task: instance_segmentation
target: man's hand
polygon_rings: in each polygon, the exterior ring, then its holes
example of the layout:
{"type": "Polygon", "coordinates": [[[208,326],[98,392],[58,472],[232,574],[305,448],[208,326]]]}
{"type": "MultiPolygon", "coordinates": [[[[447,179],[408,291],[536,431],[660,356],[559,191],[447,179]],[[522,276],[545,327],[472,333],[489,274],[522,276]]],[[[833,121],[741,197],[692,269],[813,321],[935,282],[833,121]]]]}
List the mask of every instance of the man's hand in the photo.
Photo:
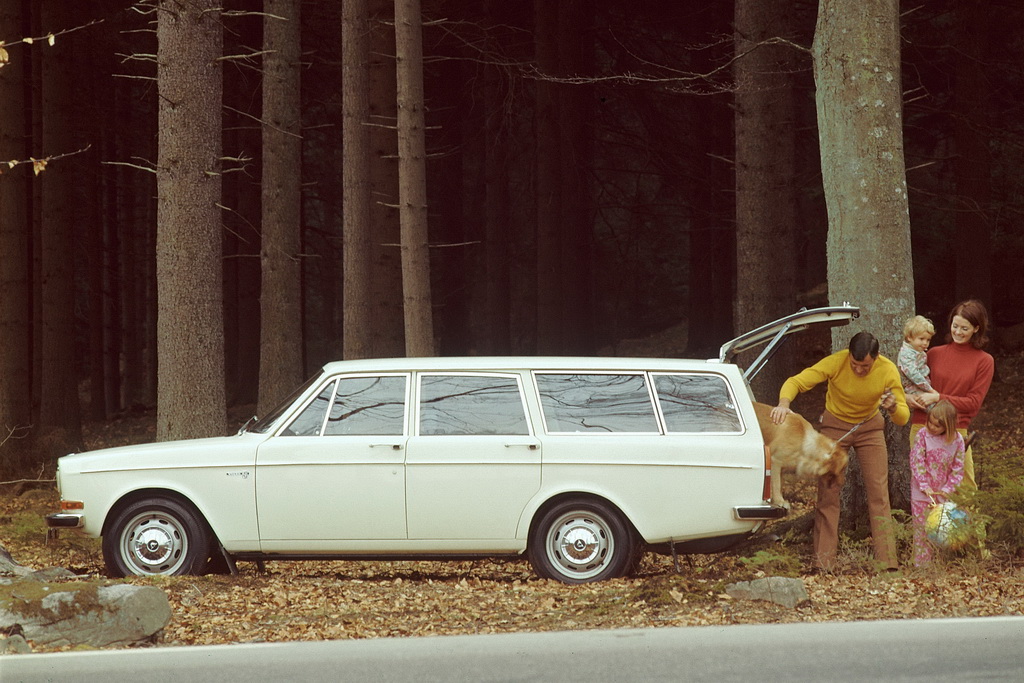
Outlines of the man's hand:
{"type": "Polygon", "coordinates": [[[774,424],[781,424],[790,413],[792,412],[788,405],[784,405],[781,403],[772,409],[770,415],[771,419],[774,424]]]}
{"type": "Polygon", "coordinates": [[[896,407],[896,399],[891,390],[887,389],[883,392],[879,407],[890,413],[894,411],[896,407]]]}

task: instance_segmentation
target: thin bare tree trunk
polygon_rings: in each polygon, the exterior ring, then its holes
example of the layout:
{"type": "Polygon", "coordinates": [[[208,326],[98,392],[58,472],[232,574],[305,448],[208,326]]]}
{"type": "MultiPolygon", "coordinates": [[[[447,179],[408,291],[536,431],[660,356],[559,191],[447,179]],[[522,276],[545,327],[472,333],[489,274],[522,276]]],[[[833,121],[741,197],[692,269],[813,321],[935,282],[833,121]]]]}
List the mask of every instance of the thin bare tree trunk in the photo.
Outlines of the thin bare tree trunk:
{"type": "MultiPolygon", "coordinates": [[[[51,166],[38,177],[41,193],[41,325],[39,419],[39,432],[48,439],[46,450],[60,454],[81,444],[81,420],[77,381],[78,365],[75,352],[75,259],[69,257],[74,251],[73,230],[89,230],[88,220],[75,212],[76,171],[73,160],[51,166]]],[[[75,84],[72,70],[73,48],[77,43],[71,38],[42,53],[42,85],[43,115],[41,148],[58,154],[76,151],[75,127],[67,121],[68,111],[75,106],[75,84]]],[[[41,17],[45,26],[73,26],[75,15],[70,4],[48,0],[42,6],[41,17]]]]}
{"type": "Polygon", "coordinates": [[[157,271],[158,294],[158,384],[157,439],[164,440],[224,434],[226,422],[222,290],[221,179],[222,31],[219,3],[215,0],[194,0],[188,4],[164,0],[159,4],[158,33],[158,84],[160,99],[159,115],[157,271]]]}
{"type": "Polygon", "coordinates": [[[436,355],[433,332],[427,209],[424,115],[422,31],[420,0],[395,0],[399,166],[399,192],[406,355],[411,357],[436,355]]]}
{"type": "MultiPolygon", "coordinates": [[[[32,299],[29,272],[28,178],[31,171],[27,166],[0,175],[0,443],[10,436],[24,437],[31,422],[32,395],[30,378],[29,303],[32,299]]],[[[25,144],[28,127],[24,91],[24,76],[28,54],[22,53],[17,60],[0,69],[0,159],[27,159],[29,154],[25,144]]],[[[20,470],[26,450],[24,439],[9,439],[0,448],[0,476],[8,477],[20,470]]],[[[5,3],[0,8],[0,35],[18,35],[23,26],[19,3],[5,3]]]]}
{"type": "Polygon", "coordinates": [[[370,244],[372,205],[370,176],[371,158],[369,119],[369,28],[367,0],[343,0],[342,23],[343,187],[344,198],[343,211],[344,272],[343,279],[343,353],[346,359],[366,358],[373,354],[373,311],[371,303],[371,249],[370,244]]]}
{"type": "Polygon", "coordinates": [[[994,219],[991,213],[992,191],[992,154],[989,140],[991,103],[988,72],[992,65],[986,58],[986,49],[994,37],[990,27],[998,21],[989,4],[978,0],[962,0],[955,5],[956,63],[954,87],[955,123],[954,127],[956,154],[953,166],[956,179],[955,211],[956,239],[956,266],[955,289],[957,300],[976,298],[983,300],[991,311],[993,278],[992,256],[994,219]]]}
{"type": "Polygon", "coordinates": [[[372,268],[371,288],[373,349],[373,356],[401,356],[405,352],[402,271],[402,259],[400,251],[399,181],[397,129],[395,48],[394,0],[368,0],[370,25],[369,95],[371,208],[372,268]]]}
{"type": "Polygon", "coordinates": [[[535,59],[542,76],[536,83],[535,128],[535,147],[536,169],[535,174],[536,218],[537,304],[536,352],[545,355],[561,353],[563,349],[560,264],[560,242],[559,207],[561,203],[559,172],[559,131],[557,121],[559,106],[558,88],[555,83],[543,76],[555,76],[558,68],[558,5],[547,0],[534,0],[535,27],[534,32],[535,59]]]}
{"type": "Polygon", "coordinates": [[[300,67],[300,0],[265,0],[262,127],[263,147],[261,266],[262,266],[259,395],[258,415],[269,411],[302,380],[301,272],[299,258],[300,249],[301,167],[300,67]]]}

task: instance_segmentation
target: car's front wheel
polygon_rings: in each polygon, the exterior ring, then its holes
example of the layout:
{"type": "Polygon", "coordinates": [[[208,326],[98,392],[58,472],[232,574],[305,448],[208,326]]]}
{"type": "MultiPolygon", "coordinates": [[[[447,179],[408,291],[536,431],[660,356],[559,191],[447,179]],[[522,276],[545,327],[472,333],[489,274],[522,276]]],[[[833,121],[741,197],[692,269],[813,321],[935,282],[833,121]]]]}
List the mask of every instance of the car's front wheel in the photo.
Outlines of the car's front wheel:
{"type": "Polygon", "coordinates": [[[528,547],[529,559],[538,575],[572,584],[592,582],[621,576],[628,572],[636,558],[638,542],[630,526],[616,509],[601,500],[571,499],[554,505],[543,514],[531,531],[528,547]]]}
{"type": "Polygon", "coordinates": [[[171,498],[155,497],[135,501],[120,509],[116,514],[103,538],[103,554],[107,569],[111,575],[121,577],[131,575],[168,575],[201,574],[209,557],[211,544],[211,535],[205,523],[189,506],[171,498]]]}

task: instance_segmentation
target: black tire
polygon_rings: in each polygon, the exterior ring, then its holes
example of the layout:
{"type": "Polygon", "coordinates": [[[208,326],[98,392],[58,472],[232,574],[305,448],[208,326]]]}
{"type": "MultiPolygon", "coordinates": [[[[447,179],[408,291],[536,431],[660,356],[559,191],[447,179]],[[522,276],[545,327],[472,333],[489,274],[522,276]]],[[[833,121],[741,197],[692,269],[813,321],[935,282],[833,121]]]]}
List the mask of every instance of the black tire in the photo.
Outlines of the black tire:
{"type": "Polygon", "coordinates": [[[629,571],[637,555],[638,542],[631,527],[617,510],[605,502],[595,500],[571,499],[559,503],[546,510],[531,530],[528,546],[529,560],[539,576],[571,584],[589,583],[622,576],[629,571]]]}
{"type": "Polygon", "coordinates": [[[202,574],[210,555],[211,535],[204,521],[188,506],[174,499],[163,497],[156,497],[135,501],[117,510],[101,543],[107,571],[114,577],[135,576],[202,574]]]}

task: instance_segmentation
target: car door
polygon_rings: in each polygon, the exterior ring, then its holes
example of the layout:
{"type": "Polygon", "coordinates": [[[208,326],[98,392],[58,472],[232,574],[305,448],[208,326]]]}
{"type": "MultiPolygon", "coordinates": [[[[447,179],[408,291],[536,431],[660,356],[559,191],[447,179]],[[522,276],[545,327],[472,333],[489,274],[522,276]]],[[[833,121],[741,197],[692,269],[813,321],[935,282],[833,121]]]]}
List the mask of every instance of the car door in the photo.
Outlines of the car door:
{"type": "Polygon", "coordinates": [[[262,549],[266,552],[316,552],[375,549],[368,541],[391,542],[406,539],[405,479],[404,462],[408,423],[406,407],[410,381],[407,374],[347,375],[331,379],[295,418],[258,448],[256,474],[257,515],[262,549]]]}
{"type": "Polygon", "coordinates": [[[450,550],[498,550],[511,548],[523,509],[540,487],[541,473],[541,448],[528,419],[521,375],[512,373],[419,373],[417,428],[407,444],[407,494],[409,539],[461,540],[466,543],[446,546],[450,550]]]}

